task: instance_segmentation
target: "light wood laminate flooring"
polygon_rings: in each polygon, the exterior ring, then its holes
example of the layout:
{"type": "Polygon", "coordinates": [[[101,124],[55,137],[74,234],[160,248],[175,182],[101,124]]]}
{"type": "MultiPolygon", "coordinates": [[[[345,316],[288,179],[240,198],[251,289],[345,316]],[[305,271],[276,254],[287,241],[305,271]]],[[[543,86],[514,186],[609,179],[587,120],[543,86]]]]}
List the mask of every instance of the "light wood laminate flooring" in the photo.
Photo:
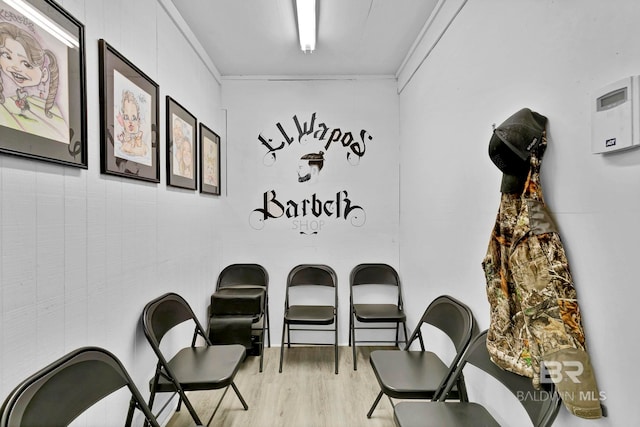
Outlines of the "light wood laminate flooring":
{"type": "MultiPolygon", "coordinates": [[[[351,347],[339,347],[339,375],[334,373],[333,347],[329,346],[285,347],[283,373],[278,373],[280,347],[265,348],[263,373],[259,373],[259,357],[249,356],[240,368],[235,381],[249,408],[246,412],[230,387],[217,409],[218,402],[224,390],[189,392],[189,397],[203,423],[209,422],[209,426],[244,427],[394,427],[392,406],[386,397],[382,397],[371,419],[367,419],[366,414],[380,390],[369,362],[370,351],[381,347],[358,347],[358,371],[353,370],[351,347]]],[[[182,409],[171,417],[166,427],[189,427],[195,425],[183,404],[182,409]]]]}

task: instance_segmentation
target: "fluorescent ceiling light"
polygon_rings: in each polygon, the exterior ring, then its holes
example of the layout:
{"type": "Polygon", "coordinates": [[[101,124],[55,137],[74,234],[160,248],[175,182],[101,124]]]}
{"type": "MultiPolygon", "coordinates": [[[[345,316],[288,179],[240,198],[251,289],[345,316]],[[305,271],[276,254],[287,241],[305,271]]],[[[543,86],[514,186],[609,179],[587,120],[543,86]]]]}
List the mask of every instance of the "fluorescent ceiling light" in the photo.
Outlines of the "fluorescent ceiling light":
{"type": "Polygon", "coordinates": [[[32,6],[22,0],[3,0],[6,3],[24,15],[57,39],[66,45],[70,48],[77,48],[80,46],[77,38],[71,35],[32,6]]]}
{"type": "Polygon", "coordinates": [[[296,0],[296,6],[298,29],[300,45],[301,49],[305,52],[311,52],[315,49],[316,39],[316,0],[296,0]]]}

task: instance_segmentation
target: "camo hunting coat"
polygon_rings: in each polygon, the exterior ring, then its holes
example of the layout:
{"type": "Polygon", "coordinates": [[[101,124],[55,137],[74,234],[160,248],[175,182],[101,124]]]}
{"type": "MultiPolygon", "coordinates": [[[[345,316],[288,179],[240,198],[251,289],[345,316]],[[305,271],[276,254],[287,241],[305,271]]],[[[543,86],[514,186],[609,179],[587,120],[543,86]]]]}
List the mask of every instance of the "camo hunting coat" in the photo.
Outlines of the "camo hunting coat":
{"type": "MultiPolygon", "coordinates": [[[[486,279],[486,290],[490,306],[490,326],[487,339],[487,346],[493,362],[504,369],[532,378],[535,385],[540,385],[540,361],[553,359],[563,352],[581,353],[584,363],[589,364],[585,349],[585,339],[577,297],[565,252],[556,227],[544,203],[539,176],[541,161],[547,142],[544,135],[539,149],[531,155],[529,175],[522,194],[502,193],[499,210],[486,255],[482,263],[486,279]]],[[[581,412],[564,399],[569,410],[576,415],[588,418],[598,418],[599,403],[594,413],[581,412]]],[[[595,380],[578,386],[595,390],[595,380]]],[[[592,374],[591,365],[587,370],[592,374]]]]}

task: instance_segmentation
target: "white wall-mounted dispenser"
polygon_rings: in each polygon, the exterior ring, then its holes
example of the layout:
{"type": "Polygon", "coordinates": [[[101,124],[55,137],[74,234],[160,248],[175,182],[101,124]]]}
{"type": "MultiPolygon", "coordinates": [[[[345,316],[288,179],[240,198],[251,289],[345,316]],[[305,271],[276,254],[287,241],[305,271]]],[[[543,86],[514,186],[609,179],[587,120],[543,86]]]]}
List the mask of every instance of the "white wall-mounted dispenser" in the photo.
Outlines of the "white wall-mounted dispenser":
{"type": "Polygon", "coordinates": [[[591,146],[593,153],[603,153],[625,149],[640,145],[640,76],[631,76],[610,84],[594,92],[591,98],[591,133],[592,137],[591,146]]]}

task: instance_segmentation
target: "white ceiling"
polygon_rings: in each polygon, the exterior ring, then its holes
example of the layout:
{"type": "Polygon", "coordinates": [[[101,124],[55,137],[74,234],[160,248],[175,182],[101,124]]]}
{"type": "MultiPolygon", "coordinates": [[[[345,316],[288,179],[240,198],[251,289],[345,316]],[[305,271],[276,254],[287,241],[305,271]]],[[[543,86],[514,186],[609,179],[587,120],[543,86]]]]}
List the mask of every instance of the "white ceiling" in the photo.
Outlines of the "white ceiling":
{"type": "Polygon", "coordinates": [[[171,0],[222,76],[334,76],[357,75],[395,75],[439,0],[318,0],[318,21],[316,50],[309,54],[302,53],[298,44],[296,22],[294,14],[294,0],[171,0]]]}

